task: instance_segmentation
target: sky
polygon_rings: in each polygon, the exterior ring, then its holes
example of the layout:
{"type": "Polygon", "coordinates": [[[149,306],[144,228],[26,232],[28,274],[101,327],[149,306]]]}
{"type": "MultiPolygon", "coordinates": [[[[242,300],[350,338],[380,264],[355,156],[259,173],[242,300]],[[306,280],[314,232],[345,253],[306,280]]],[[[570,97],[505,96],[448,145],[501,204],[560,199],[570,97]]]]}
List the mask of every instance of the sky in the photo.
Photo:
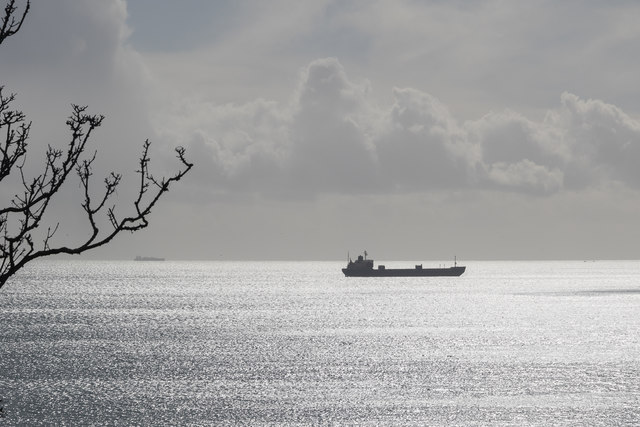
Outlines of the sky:
{"type": "MultiPolygon", "coordinates": [[[[364,250],[378,260],[596,259],[639,259],[640,239],[640,54],[640,4],[634,1],[557,1],[273,0],[82,0],[34,1],[22,31],[0,46],[0,84],[18,95],[17,104],[33,122],[29,162],[36,166],[46,144],[63,147],[67,141],[66,118],[75,102],[107,117],[93,140],[103,175],[113,169],[128,177],[116,200],[123,215],[131,201],[137,159],[144,139],[152,140],[152,160],[157,174],[169,174],[176,165],[172,147],[184,145],[195,169],[172,189],[152,214],[149,229],[119,238],[89,256],[103,259],[130,259],[138,255],[201,260],[340,260],[364,250]]],[[[51,211],[51,222],[61,221],[60,241],[77,239],[86,230],[75,189],[72,183],[51,211]]]]}

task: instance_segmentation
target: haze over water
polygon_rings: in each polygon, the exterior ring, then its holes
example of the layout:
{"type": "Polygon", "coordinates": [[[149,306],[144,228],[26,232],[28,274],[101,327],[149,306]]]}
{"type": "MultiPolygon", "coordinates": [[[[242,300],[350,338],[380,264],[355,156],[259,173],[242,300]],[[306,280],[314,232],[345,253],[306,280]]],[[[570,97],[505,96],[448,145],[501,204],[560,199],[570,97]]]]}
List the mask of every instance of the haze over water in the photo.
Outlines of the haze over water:
{"type": "MultiPolygon", "coordinates": [[[[366,425],[615,425],[640,423],[640,261],[566,262],[466,262],[467,272],[460,278],[344,278],[340,270],[345,262],[163,262],[159,263],[48,261],[30,266],[0,292],[0,397],[6,425],[164,424],[169,425],[298,425],[321,424],[366,425]]],[[[388,267],[405,266],[414,262],[385,263],[388,267]]],[[[423,262],[426,267],[440,264],[423,262]]]]}

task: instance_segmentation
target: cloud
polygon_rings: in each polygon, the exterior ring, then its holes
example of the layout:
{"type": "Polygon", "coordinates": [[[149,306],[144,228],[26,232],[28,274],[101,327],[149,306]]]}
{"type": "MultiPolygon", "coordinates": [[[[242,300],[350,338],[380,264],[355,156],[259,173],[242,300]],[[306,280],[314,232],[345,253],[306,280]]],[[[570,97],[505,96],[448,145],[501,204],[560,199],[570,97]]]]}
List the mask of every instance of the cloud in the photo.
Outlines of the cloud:
{"type": "Polygon", "coordinates": [[[565,190],[602,186],[614,181],[630,187],[640,186],[640,174],[635,164],[640,154],[640,124],[615,106],[596,100],[585,100],[565,92],[557,108],[549,110],[543,121],[535,121],[510,110],[488,114],[478,120],[459,123],[442,102],[430,94],[411,88],[393,89],[393,104],[385,108],[373,100],[371,83],[365,80],[352,81],[339,61],[333,57],[313,61],[302,70],[289,102],[283,103],[261,100],[239,105],[190,104],[186,111],[191,118],[180,125],[180,118],[164,122],[173,126],[173,138],[180,134],[192,136],[183,143],[192,145],[206,166],[200,177],[203,186],[208,186],[218,192],[241,191],[280,196],[307,197],[323,193],[356,194],[419,192],[447,189],[489,189],[538,194],[550,194],[565,190]]]}
{"type": "Polygon", "coordinates": [[[474,146],[468,143],[465,130],[458,125],[446,107],[436,98],[428,94],[412,89],[397,89],[393,90],[394,102],[390,109],[384,112],[384,121],[386,125],[374,139],[376,148],[379,153],[380,166],[384,173],[384,181],[390,184],[391,188],[403,191],[418,191],[447,188],[454,188],[469,185],[473,161],[477,154],[474,146]]]}
{"type": "Polygon", "coordinates": [[[368,190],[376,181],[375,173],[376,155],[372,137],[376,114],[371,108],[369,96],[370,89],[367,82],[355,83],[349,81],[341,64],[334,58],[315,60],[302,71],[300,82],[291,104],[291,123],[290,158],[287,166],[291,175],[291,182],[295,184],[294,191],[301,190],[305,192],[330,191],[334,192],[368,190]]]}
{"type": "Polygon", "coordinates": [[[546,123],[536,123],[515,112],[506,111],[501,113],[490,113],[476,121],[470,121],[465,124],[468,137],[480,152],[476,170],[476,180],[480,185],[511,190],[547,194],[562,190],[564,177],[563,166],[568,161],[570,154],[558,138],[554,128],[546,123]]]}
{"type": "Polygon", "coordinates": [[[527,159],[514,163],[499,162],[491,164],[487,169],[487,177],[489,181],[499,187],[510,188],[523,191],[529,191],[535,193],[553,193],[561,189],[563,182],[563,174],[559,169],[550,170],[546,167],[535,163],[527,159]]]}
{"type": "MultiPolygon", "coordinates": [[[[394,88],[387,103],[375,96],[371,80],[350,78],[341,61],[332,57],[313,60],[299,72],[298,82],[289,85],[290,95],[274,100],[256,98],[247,102],[216,104],[209,101],[207,94],[192,99],[170,88],[151,85],[151,74],[136,51],[128,45],[129,30],[125,1],[104,2],[95,0],[79,7],[70,1],[37,3],[27,23],[40,31],[25,29],[3,47],[3,73],[11,90],[17,90],[26,105],[36,107],[27,111],[36,124],[34,138],[49,130],[53,122],[62,124],[70,102],[87,103],[97,112],[105,112],[107,119],[97,138],[105,142],[106,164],[118,157],[135,158],[140,142],[157,131],[164,158],[170,156],[169,146],[186,145],[201,166],[194,171],[192,182],[202,190],[217,195],[236,192],[262,194],[271,197],[313,197],[321,193],[362,194],[422,192],[450,189],[495,189],[504,191],[543,194],[617,184],[637,189],[640,184],[640,170],[634,162],[640,157],[640,126],[637,120],[614,105],[564,92],[557,107],[549,109],[543,120],[534,120],[515,110],[491,112],[475,120],[460,120],[440,98],[415,87],[394,88]],[[51,81],[35,77],[36,70],[50,69],[51,81]],[[147,114],[155,117],[154,123],[147,123],[147,114]]],[[[334,13],[322,5],[310,12],[297,9],[308,20],[317,15],[346,28],[358,22],[357,7],[334,13]]],[[[402,15],[381,23],[382,34],[395,30],[415,10],[403,2],[402,15]]],[[[261,19],[260,28],[277,28],[269,15],[261,19]]],[[[248,34],[238,30],[233,33],[248,42],[248,34]]],[[[366,28],[356,25],[353,30],[366,35],[366,28]]],[[[375,51],[380,47],[375,42],[370,47],[375,51]]]]}
{"type": "Polygon", "coordinates": [[[91,0],[79,4],[71,0],[48,2],[39,0],[33,3],[31,10],[20,32],[2,45],[3,79],[7,85],[16,85],[27,96],[35,92],[39,94],[42,101],[55,101],[68,104],[72,102],[94,104],[108,100],[112,102],[118,97],[122,100],[127,93],[126,101],[132,101],[139,92],[138,88],[147,76],[139,56],[126,43],[130,31],[126,24],[126,2],[122,0],[101,1],[91,0]],[[42,92],[52,96],[43,98],[42,92]]]}
{"type": "Polygon", "coordinates": [[[640,159],[640,122],[634,119],[617,107],[599,100],[584,100],[575,95],[565,92],[562,96],[562,107],[559,112],[551,116],[551,120],[556,127],[564,130],[566,142],[571,148],[573,161],[569,165],[570,169],[576,171],[579,176],[590,175],[589,180],[593,182],[611,180],[617,181],[632,188],[640,188],[640,169],[637,164],[640,159]]]}

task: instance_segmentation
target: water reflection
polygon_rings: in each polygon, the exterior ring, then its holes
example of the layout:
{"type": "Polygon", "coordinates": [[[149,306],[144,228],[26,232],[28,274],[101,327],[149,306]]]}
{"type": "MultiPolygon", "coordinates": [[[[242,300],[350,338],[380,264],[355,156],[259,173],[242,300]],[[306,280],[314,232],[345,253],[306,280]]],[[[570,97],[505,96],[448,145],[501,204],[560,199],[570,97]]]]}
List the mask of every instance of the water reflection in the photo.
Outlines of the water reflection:
{"type": "Polygon", "coordinates": [[[2,293],[0,341],[1,394],[7,423],[31,425],[133,424],[204,425],[244,424],[485,425],[632,424],[640,419],[640,362],[638,299],[629,284],[636,267],[629,264],[485,263],[469,264],[469,274],[460,278],[385,279],[353,280],[341,276],[339,263],[167,263],[148,265],[142,263],[48,262],[30,269],[2,293]]]}

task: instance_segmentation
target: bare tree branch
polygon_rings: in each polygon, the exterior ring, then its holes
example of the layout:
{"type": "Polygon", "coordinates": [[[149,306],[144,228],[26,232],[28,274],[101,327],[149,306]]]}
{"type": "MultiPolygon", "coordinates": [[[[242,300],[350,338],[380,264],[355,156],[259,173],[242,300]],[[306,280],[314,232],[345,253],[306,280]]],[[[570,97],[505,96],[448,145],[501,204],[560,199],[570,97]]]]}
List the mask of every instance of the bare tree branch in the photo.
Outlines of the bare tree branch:
{"type": "Polygon", "coordinates": [[[112,172],[103,181],[103,190],[95,204],[92,194],[91,185],[93,174],[93,163],[96,158],[96,152],[89,158],[82,158],[93,130],[101,125],[103,117],[86,115],[86,107],[73,106],[72,114],[67,123],[71,132],[71,138],[66,153],[49,147],[46,154],[44,173],[28,180],[23,171],[24,164],[18,165],[22,181],[22,192],[14,197],[8,207],[0,209],[0,230],[3,234],[0,240],[0,288],[7,279],[28,263],[36,259],[57,254],[79,254],[109,243],[115,236],[124,231],[134,232],[149,226],[148,217],[160,198],[169,190],[172,183],[179,181],[194,165],[186,160],[184,148],[178,147],[175,151],[181,167],[174,175],[157,180],[149,171],[151,142],[144,141],[142,154],[139,160],[138,179],[139,186],[137,196],[133,203],[134,214],[118,219],[115,206],[106,209],[107,204],[114,194],[123,177],[119,174],[112,172]],[[39,248],[35,245],[33,234],[40,229],[43,217],[51,201],[66,181],[73,168],[78,175],[83,193],[82,209],[86,215],[91,231],[83,242],[70,246],[52,246],[52,240],[59,226],[47,228],[42,244],[39,248]],[[103,214],[111,225],[111,230],[101,233],[98,217],[103,214]],[[9,225],[12,218],[18,229],[10,232],[9,225]]]}
{"type": "Polygon", "coordinates": [[[4,96],[3,91],[4,87],[0,86],[0,129],[5,128],[5,141],[0,146],[0,183],[8,176],[16,165],[26,155],[27,149],[27,142],[31,123],[25,123],[25,115],[20,111],[10,110],[10,104],[15,100],[15,94],[4,96]]]}
{"type": "Polygon", "coordinates": [[[15,5],[15,0],[10,0],[5,7],[5,14],[1,21],[0,32],[0,44],[7,38],[13,35],[19,31],[23,23],[30,8],[30,1],[28,0],[22,15],[16,14],[18,8],[15,5]]]}
{"type": "MultiPolygon", "coordinates": [[[[0,288],[18,271],[28,263],[39,258],[59,254],[79,254],[106,244],[123,231],[135,232],[148,226],[151,211],[173,183],[179,181],[194,165],[186,160],[184,147],[175,148],[179,164],[178,170],[172,176],[156,179],[150,172],[150,142],[145,140],[139,161],[137,194],[131,206],[132,213],[120,219],[116,212],[116,205],[112,200],[122,179],[120,174],[112,172],[103,180],[103,189],[97,193],[92,189],[93,166],[97,153],[87,156],[88,143],[95,129],[101,126],[104,116],[86,114],[87,106],[72,105],[72,113],[67,122],[71,136],[65,151],[48,145],[41,174],[31,177],[26,173],[27,145],[31,123],[27,123],[25,113],[10,109],[16,95],[4,95],[0,85],[0,135],[5,134],[5,141],[0,143],[0,183],[14,173],[18,175],[17,183],[20,189],[4,207],[0,207],[0,288]],[[78,175],[82,192],[81,208],[85,215],[90,231],[80,243],[65,245],[54,242],[60,223],[52,227],[43,225],[44,217],[50,205],[73,171],[78,175]],[[106,221],[108,230],[100,229],[106,221]]],[[[5,15],[0,26],[0,44],[20,29],[31,5],[28,0],[22,15],[18,15],[14,0],[10,0],[5,8],[5,15]]]]}

